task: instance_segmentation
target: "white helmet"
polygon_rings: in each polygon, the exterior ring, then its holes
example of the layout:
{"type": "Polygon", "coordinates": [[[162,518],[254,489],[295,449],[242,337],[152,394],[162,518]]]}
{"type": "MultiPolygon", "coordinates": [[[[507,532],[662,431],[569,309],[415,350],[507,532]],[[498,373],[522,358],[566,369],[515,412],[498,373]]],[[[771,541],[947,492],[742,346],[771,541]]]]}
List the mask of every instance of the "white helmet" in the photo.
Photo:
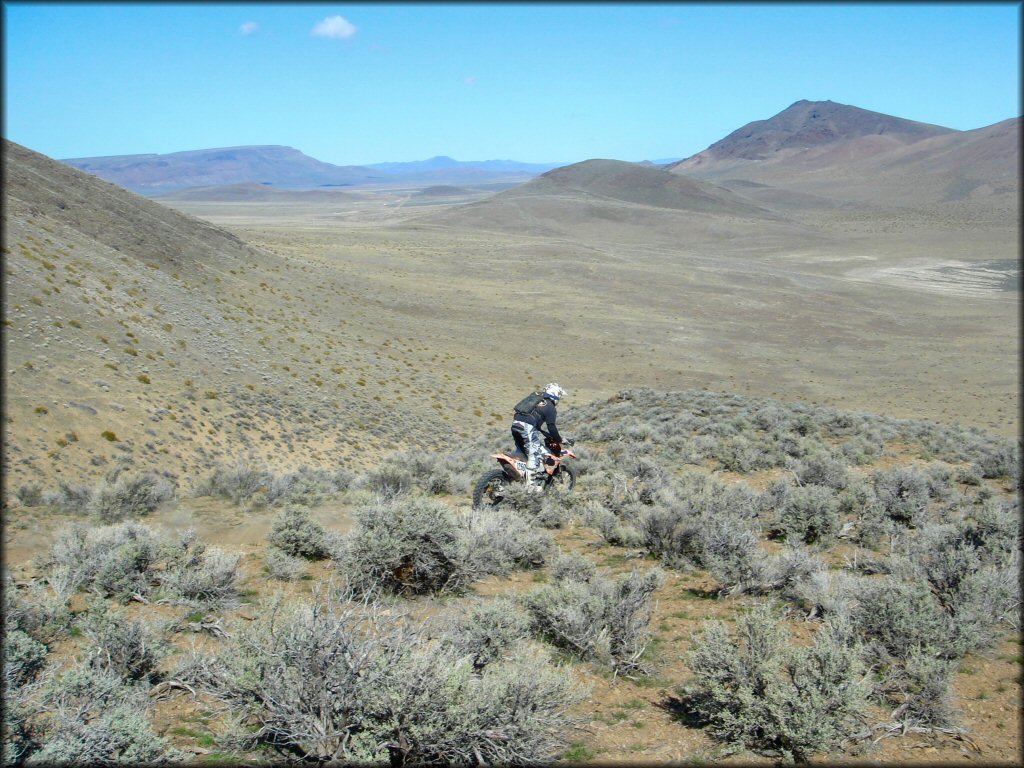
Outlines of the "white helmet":
{"type": "Polygon", "coordinates": [[[558,383],[550,383],[543,388],[544,394],[556,402],[568,394],[558,383]]]}

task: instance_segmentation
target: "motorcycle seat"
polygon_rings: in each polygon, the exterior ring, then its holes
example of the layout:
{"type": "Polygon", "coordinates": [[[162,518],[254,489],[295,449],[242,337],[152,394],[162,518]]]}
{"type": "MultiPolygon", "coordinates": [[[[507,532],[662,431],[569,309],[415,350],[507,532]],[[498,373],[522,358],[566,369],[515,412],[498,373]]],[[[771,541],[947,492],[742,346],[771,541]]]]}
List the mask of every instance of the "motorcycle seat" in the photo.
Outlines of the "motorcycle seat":
{"type": "Polygon", "coordinates": [[[518,449],[515,449],[507,455],[516,460],[524,461],[528,459],[527,455],[522,451],[518,449]]]}

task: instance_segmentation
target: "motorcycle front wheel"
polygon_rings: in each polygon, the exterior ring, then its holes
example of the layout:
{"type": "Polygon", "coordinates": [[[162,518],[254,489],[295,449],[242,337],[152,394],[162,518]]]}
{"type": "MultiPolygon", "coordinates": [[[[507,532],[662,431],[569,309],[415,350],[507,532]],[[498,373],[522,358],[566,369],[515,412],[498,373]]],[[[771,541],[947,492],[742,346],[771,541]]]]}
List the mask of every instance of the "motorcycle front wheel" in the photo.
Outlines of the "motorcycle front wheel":
{"type": "Polygon", "coordinates": [[[487,472],[479,479],[474,488],[473,495],[473,507],[478,508],[484,506],[496,507],[503,499],[510,482],[504,471],[499,468],[487,472]]]}
{"type": "Polygon", "coordinates": [[[576,482],[576,471],[570,464],[562,464],[556,474],[549,477],[545,485],[545,490],[549,489],[556,486],[565,491],[572,491],[576,482]]]}

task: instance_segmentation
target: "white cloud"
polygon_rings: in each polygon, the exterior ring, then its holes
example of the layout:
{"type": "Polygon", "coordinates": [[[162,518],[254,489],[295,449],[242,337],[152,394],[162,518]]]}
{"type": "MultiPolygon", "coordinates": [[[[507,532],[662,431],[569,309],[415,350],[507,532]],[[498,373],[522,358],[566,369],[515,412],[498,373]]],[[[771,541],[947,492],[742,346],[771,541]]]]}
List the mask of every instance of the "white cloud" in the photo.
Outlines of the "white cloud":
{"type": "Polygon", "coordinates": [[[247,21],[241,25],[239,29],[240,33],[244,36],[248,36],[253,34],[257,32],[260,26],[255,22],[251,21],[247,21]]]}
{"type": "Polygon", "coordinates": [[[356,27],[343,17],[338,15],[325,18],[313,27],[311,34],[318,37],[338,39],[346,39],[352,37],[356,32],[356,27]]]}

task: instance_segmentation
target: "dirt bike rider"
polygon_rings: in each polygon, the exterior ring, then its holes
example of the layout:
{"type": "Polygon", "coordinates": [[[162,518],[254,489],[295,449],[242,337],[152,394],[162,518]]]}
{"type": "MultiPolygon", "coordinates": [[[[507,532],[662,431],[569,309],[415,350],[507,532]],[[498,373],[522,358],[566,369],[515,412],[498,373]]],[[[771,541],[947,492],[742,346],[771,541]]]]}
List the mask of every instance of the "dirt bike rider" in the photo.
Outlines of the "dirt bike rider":
{"type": "Polygon", "coordinates": [[[541,459],[547,452],[542,441],[541,425],[546,424],[549,437],[560,444],[563,440],[556,427],[556,405],[560,399],[568,394],[558,383],[550,383],[540,391],[532,393],[515,405],[515,415],[511,427],[512,436],[517,448],[527,456],[527,470],[531,473],[539,468],[541,459]]]}

